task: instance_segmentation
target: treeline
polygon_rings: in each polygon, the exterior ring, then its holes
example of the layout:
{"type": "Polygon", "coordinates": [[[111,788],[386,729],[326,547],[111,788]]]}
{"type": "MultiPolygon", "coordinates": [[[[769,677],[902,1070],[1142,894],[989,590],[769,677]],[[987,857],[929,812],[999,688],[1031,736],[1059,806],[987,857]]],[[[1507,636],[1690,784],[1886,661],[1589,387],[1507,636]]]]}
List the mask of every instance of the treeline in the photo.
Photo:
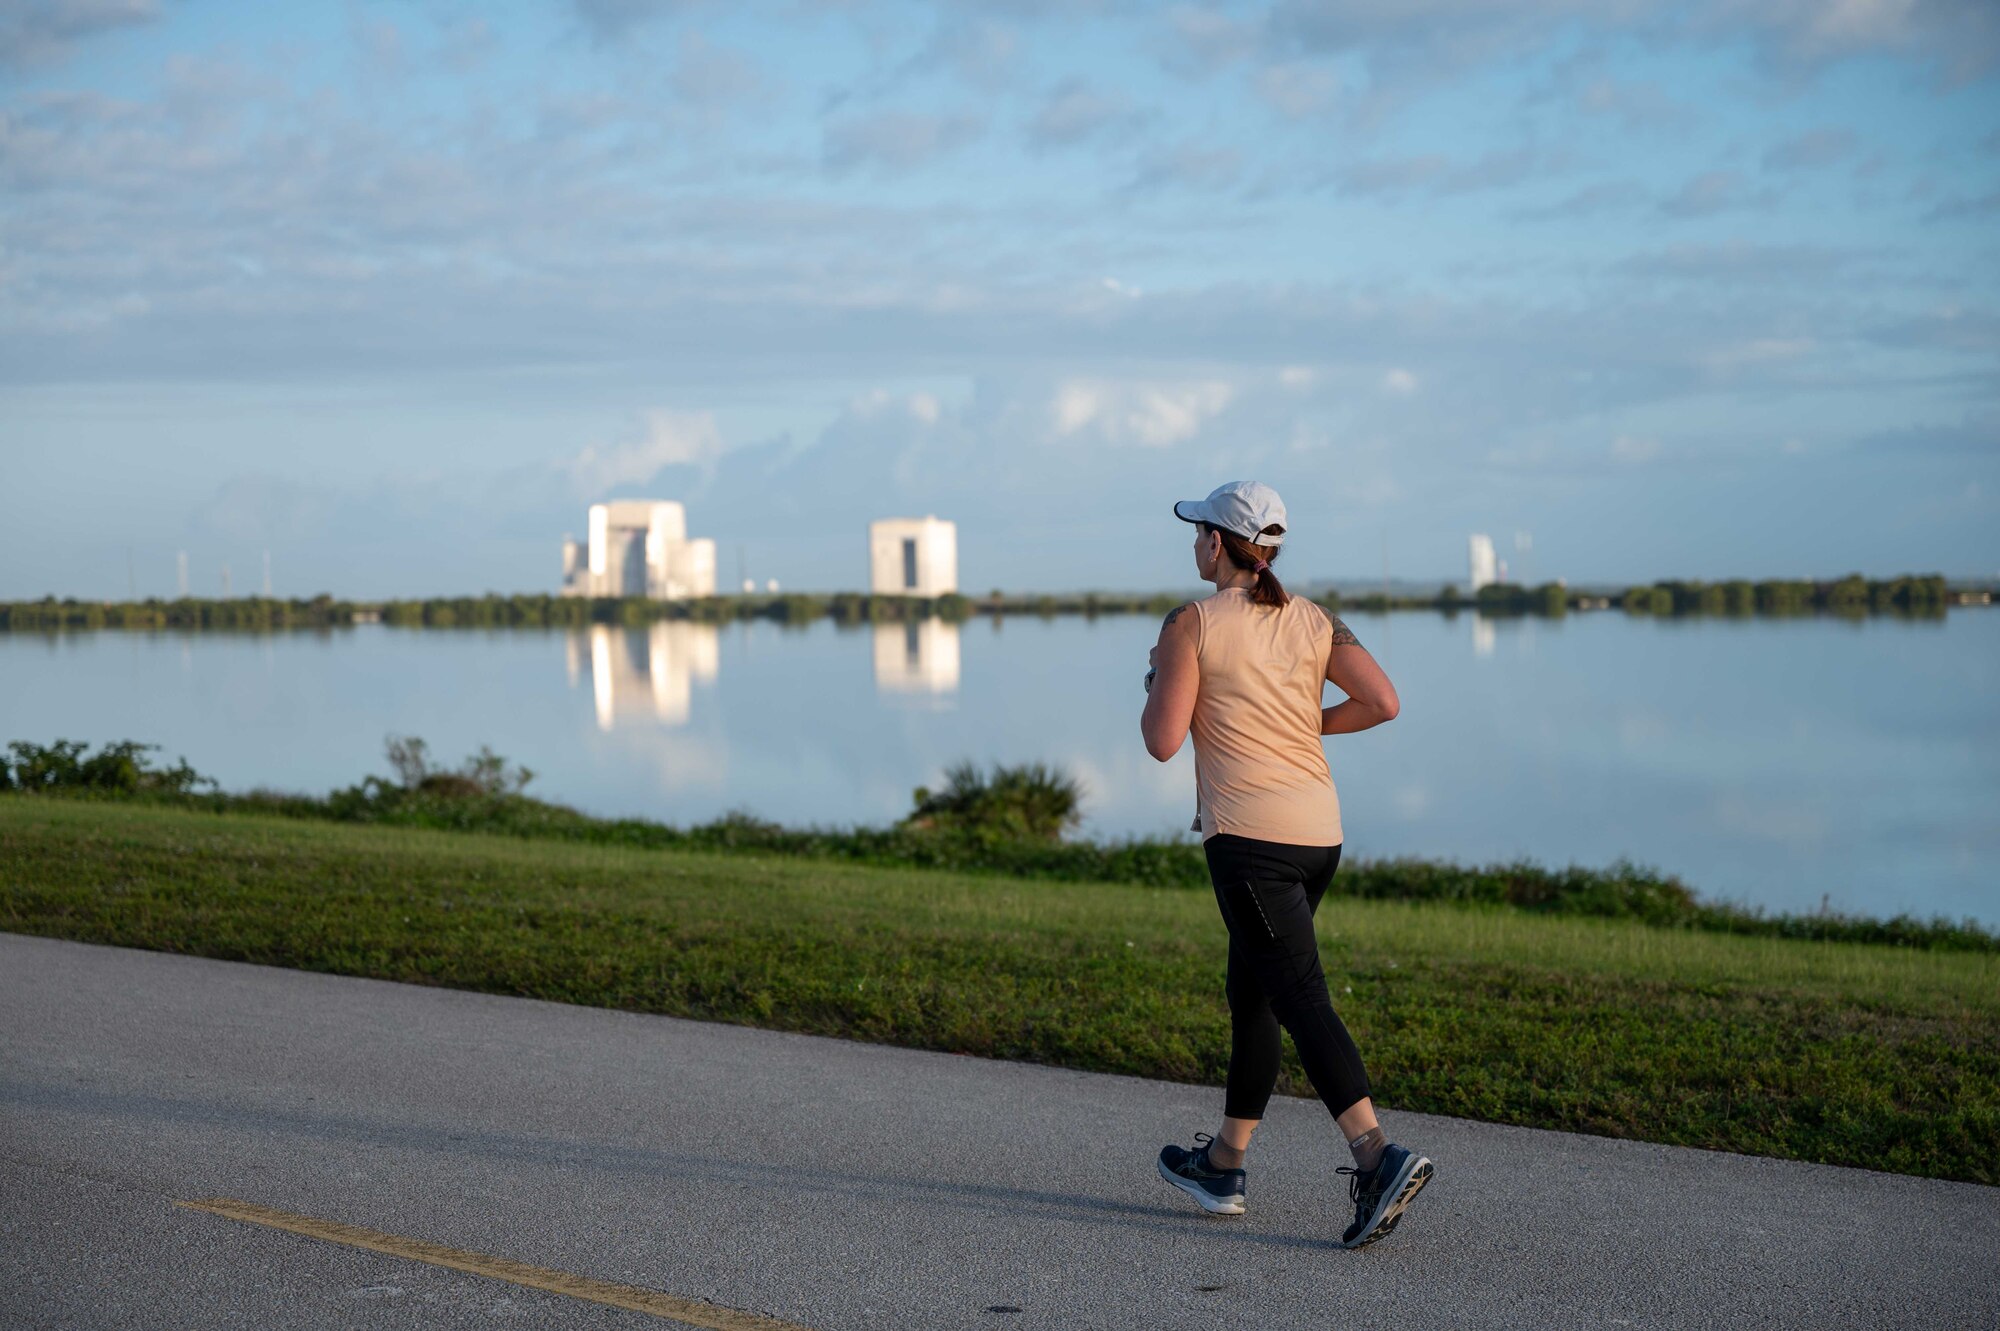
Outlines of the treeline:
{"type": "Polygon", "coordinates": [[[1858,573],[1836,580],[1730,580],[1714,582],[1665,580],[1609,596],[1552,582],[1532,586],[1504,582],[1486,585],[1470,598],[1455,584],[1445,584],[1434,596],[1366,593],[1344,597],[1332,590],[1317,598],[1331,609],[1370,613],[1398,610],[1471,611],[1487,615],[1522,615],[1561,616],[1573,611],[1618,606],[1629,612],[1662,615],[1774,615],[1887,613],[1942,616],[1953,598],[1943,574],[1905,575],[1883,580],[1868,579],[1858,573]]]}
{"type": "Polygon", "coordinates": [[[633,597],[580,598],[541,594],[479,596],[352,602],[321,595],[305,601],[264,598],[149,600],[134,602],[102,602],[49,598],[24,602],[0,602],[0,630],[134,629],[149,630],[337,628],[377,621],[399,627],[586,627],[594,625],[643,626],[663,619],[721,624],[747,618],[801,624],[828,617],[843,623],[896,622],[933,617],[961,621],[974,614],[974,602],[960,595],[917,598],[855,594],[719,596],[678,601],[633,597]]]}
{"type": "Polygon", "coordinates": [[[547,595],[522,595],[387,601],[369,609],[384,623],[397,627],[474,628],[507,627],[585,627],[598,624],[638,627],[661,621],[687,621],[714,624],[760,619],[795,625],[830,617],[840,623],[897,622],[934,617],[961,622],[972,613],[972,601],[958,595],[918,598],[840,594],[836,595],[774,594],[720,596],[668,601],[637,597],[582,598],[547,595]]]}
{"type": "Polygon", "coordinates": [[[956,593],[931,598],[857,593],[813,594],[745,594],[663,601],[640,598],[578,598],[542,595],[498,596],[389,601],[370,608],[386,624],[408,627],[580,627],[596,624],[640,626],[663,619],[716,624],[759,619],[799,625],[825,618],[847,625],[929,619],[963,622],[976,615],[1096,616],[1138,613],[1164,615],[1187,598],[1170,594],[1122,595],[1093,592],[1010,596],[997,590],[979,599],[956,593]]]}
{"type": "Polygon", "coordinates": [[[0,604],[0,630],[49,630],[91,628],[168,629],[263,629],[343,627],[372,621],[406,628],[581,628],[597,625],[640,627],[663,620],[716,624],[755,619],[800,625],[827,618],[844,625],[905,622],[933,618],[962,623],[976,614],[1097,615],[1140,613],[1163,615],[1185,599],[1169,594],[1119,596],[1094,592],[1011,597],[998,592],[980,600],[954,593],[931,598],[856,593],[728,595],[668,601],[639,597],[568,597],[544,593],[348,602],[321,595],[305,602],[256,598],[109,603],[51,599],[0,604]]]}
{"type": "Polygon", "coordinates": [[[255,597],[220,599],[189,598],[110,603],[49,597],[29,602],[0,602],[0,630],[124,629],[255,630],[343,627],[355,621],[357,605],[322,594],[305,601],[255,597]]]}
{"type": "MultiPolygon", "coordinates": [[[[0,630],[132,629],[227,630],[325,629],[378,621],[397,627],[470,628],[641,626],[668,619],[713,624],[759,619],[800,626],[826,617],[843,626],[936,618],[960,623],[976,615],[1163,615],[1186,598],[1172,594],[1081,593],[1012,595],[996,590],[982,598],[951,594],[931,598],[862,594],[741,594],[668,601],[637,597],[586,598],[531,594],[352,602],[321,595],[304,601],[263,598],[151,600],[115,603],[54,599],[0,604],[0,630]]],[[[1952,596],[1940,574],[1873,580],[1854,574],[1835,581],[1784,580],[1664,581],[1628,589],[1616,597],[1598,596],[1559,584],[1490,584],[1468,598],[1453,584],[1430,596],[1325,593],[1316,598],[1330,609],[1369,613],[1403,610],[1554,616],[1616,604],[1629,613],[1660,615],[1798,615],[1818,613],[1943,616],[1952,596]]]]}
{"type": "MultiPolygon", "coordinates": [[[[0,760],[0,792],[146,800],[195,809],[489,834],[645,849],[765,854],[1083,883],[1111,882],[1203,890],[1211,884],[1201,846],[1188,840],[1133,839],[1107,843],[1063,839],[1080,815],[1080,789],[1063,771],[1038,764],[983,772],[968,763],[950,771],[943,790],[916,789],[910,815],[889,827],[791,828],[740,814],[685,828],[648,820],[600,818],[523,794],[533,774],[484,748],[454,769],[435,764],[421,739],[392,737],[387,747],[393,779],[374,776],[322,796],[273,792],[225,793],[185,763],[155,769],[146,757],[155,747],[123,741],[88,757],[82,744],[14,741],[0,760]]],[[[1731,903],[1707,901],[1673,875],[1619,861],[1606,868],[1550,868],[1528,861],[1481,866],[1410,858],[1344,863],[1332,891],[1357,897],[1505,908],[1545,914],[1635,920],[1657,927],[1824,941],[1863,942],[1930,949],[2000,952],[2000,934],[1969,920],[1866,917],[1829,912],[1778,915],[1731,903]]]]}
{"type": "Polygon", "coordinates": [[[1772,580],[1753,583],[1746,580],[1714,582],[1690,581],[1661,581],[1647,587],[1632,587],[1619,602],[1628,613],[1663,615],[1797,615],[1824,612],[1846,615],[1878,613],[1943,616],[1950,598],[1944,575],[1907,575],[1880,581],[1853,574],[1836,581],[1772,580]]]}

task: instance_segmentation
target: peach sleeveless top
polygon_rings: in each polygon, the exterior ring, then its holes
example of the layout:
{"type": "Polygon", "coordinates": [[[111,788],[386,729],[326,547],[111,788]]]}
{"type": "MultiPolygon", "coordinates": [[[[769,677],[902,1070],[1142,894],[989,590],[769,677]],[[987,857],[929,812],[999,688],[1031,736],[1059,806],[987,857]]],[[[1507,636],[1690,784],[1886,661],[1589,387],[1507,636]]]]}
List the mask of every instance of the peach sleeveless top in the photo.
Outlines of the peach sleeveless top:
{"type": "Polygon", "coordinates": [[[1195,603],[1199,686],[1192,722],[1198,802],[1195,825],[1205,839],[1220,833],[1293,845],[1332,846],[1343,841],[1338,799],[1320,733],[1323,687],[1332,644],[1332,621],[1317,603],[1293,595],[1283,607],[1257,606],[1245,589],[1228,588],[1195,603]]]}

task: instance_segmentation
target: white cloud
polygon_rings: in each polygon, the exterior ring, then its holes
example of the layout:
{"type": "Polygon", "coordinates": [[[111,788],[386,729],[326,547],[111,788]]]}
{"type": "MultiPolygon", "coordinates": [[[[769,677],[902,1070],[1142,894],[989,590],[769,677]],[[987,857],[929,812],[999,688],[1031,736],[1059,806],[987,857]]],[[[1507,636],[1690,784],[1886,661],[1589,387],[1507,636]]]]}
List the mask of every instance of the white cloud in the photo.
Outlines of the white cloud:
{"type": "Polygon", "coordinates": [[[0,14],[0,67],[29,65],[59,60],[67,56],[76,44],[118,28],[154,22],[161,14],[157,0],[11,0],[0,14]]]}
{"type": "Polygon", "coordinates": [[[269,474],[242,475],[224,483],[190,515],[190,529],[240,546],[267,545],[321,535],[337,505],[320,487],[269,474]]]}
{"type": "Polygon", "coordinates": [[[1521,209],[1515,215],[1524,220],[1558,220],[1594,217],[1612,213],[1626,212],[1645,203],[1651,197],[1644,187],[1634,181],[1608,181],[1582,187],[1552,203],[1521,209]]]}
{"type": "Polygon", "coordinates": [[[1656,458],[1661,450],[1658,441],[1629,435],[1619,435],[1610,444],[1610,453],[1617,461],[1631,465],[1638,465],[1656,458]]]}
{"type": "Polygon", "coordinates": [[[1764,206],[1772,197],[1769,191],[1753,191],[1747,179],[1738,171],[1723,169],[1703,171],[1685,181],[1679,190],[1658,202],[1660,211],[1671,216],[1688,218],[1703,217],[1730,210],[1764,206]]]}
{"type": "Polygon", "coordinates": [[[1184,3],[1169,11],[1168,22],[1184,47],[1178,54],[1200,70],[1213,70],[1247,57],[1257,44],[1257,33],[1252,25],[1215,10],[1184,3]]]}
{"type": "Polygon", "coordinates": [[[1071,380],[1059,385],[1050,408],[1058,435],[1073,435],[1092,427],[1106,441],[1164,448],[1194,437],[1235,399],[1235,388],[1222,381],[1200,381],[1188,384],[1111,384],[1100,381],[1071,380]]]}
{"type": "Polygon", "coordinates": [[[1088,384],[1073,382],[1059,386],[1053,405],[1053,411],[1057,432],[1065,435],[1075,433],[1097,417],[1102,405],[1100,392],[1088,384]]]}
{"type": "Polygon", "coordinates": [[[1805,29],[1811,38],[1832,48],[1859,47],[1898,42],[1906,38],[1909,21],[1916,7],[1916,0],[1832,0],[1828,3],[1814,6],[1805,29]]]}
{"type": "Polygon", "coordinates": [[[1153,446],[1167,446],[1196,435],[1207,421],[1225,409],[1234,396],[1234,390],[1227,384],[1210,382],[1177,389],[1150,389],[1142,392],[1125,418],[1125,425],[1140,442],[1153,446]]]}
{"type": "Polygon", "coordinates": [[[849,402],[847,410],[851,417],[862,420],[882,419],[889,412],[898,412],[926,425],[936,425],[943,416],[943,405],[935,395],[927,392],[916,392],[903,396],[878,387],[856,397],[849,402]]]}
{"type": "Polygon", "coordinates": [[[1267,23],[1266,42],[1296,52],[1357,55],[1367,63],[1370,86],[1394,83],[1399,91],[1433,85],[1464,70],[1547,49],[1577,25],[1599,40],[1624,34],[1658,45],[1679,42],[1703,44],[1724,35],[1748,42],[1764,59],[1811,70],[1847,57],[1880,54],[1911,57],[1937,65],[1950,79],[1965,80],[1989,74],[2000,55],[2000,29],[1991,0],[1676,0],[1623,0],[1610,4],[1581,0],[1426,0],[1422,4],[1334,3],[1330,0],[1279,0],[1267,23]]]}
{"type": "Polygon", "coordinates": [[[1728,373],[1745,367],[1798,359],[1814,349],[1814,340],[1807,338],[1755,338],[1733,343],[1713,349],[1702,356],[1702,361],[1711,371],[1728,373]]]}
{"type": "Polygon", "coordinates": [[[1407,369],[1399,368],[1391,368],[1385,375],[1382,382],[1383,391],[1398,395],[1410,395],[1417,391],[1420,382],[1417,375],[1407,369]]]}
{"type": "Polygon", "coordinates": [[[1267,66],[1257,73],[1254,83],[1255,89],[1263,99],[1288,119],[1304,119],[1326,108],[1339,91],[1339,80],[1334,71],[1322,65],[1306,62],[1285,62],[1267,66]]]}
{"type": "Polygon", "coordinates": [[[685,413],[657,409],[647,413],[644,438],[634,442],[603,448],[590,444],[562,465],[577,492],[585,496],[598,496],[618,486],[644,484],[666,467],[685,464],[710,469],[725,449],[712,412],[685,413]]]}
{"type": "Polygon", "coordinates": [[[1331,180],[1347,195],[1396,197],[1416,193],[1465,194],[1512,189],[1571,169],[1568,154],[1521,147],[1487,152],[1461,160],[1439,152],[1375,157],[1352,162],[1332,173],[1331,180]]]}
{"type": "Polygon", "coordinates": [[[984,127],[972,116],[891,110],[830,122],[824,128],[824,161],[838,170],[868,165],[903,171],[917,167],[949,153],[978,137],[984,127]]]}
{"type": "Polygon", "coordinates": [[[1190,140],[1147,154],[1130,185],[1131,189],[1149,189],[1170,186],[1182,186],[1196,191],[1223,192],[1236,185],[1243,173],[1243,154],[1236,147],[1207,144],[1190,140]]]}
{"type": "Polygon", "coordinates": [[[1802,286],[1820,286],[1851,275],[1875,257],[1868,249],[1797,244],[1771,244],[1734,240],[1724,242],[1675,245],[1661,249],[1638,251],[1617,262],[1613,270],[1621,275],[1686,282],[1714,282],[1740,288],[1748,284],[1796,283],[1802,286]]]}
{"type": "Polygon", "coordinates": [[[754,63],[740,52],[711,43],[698,32],[688,31],[681,36],[677,62],[669,78],[669,84],[680,99],[696,106],[711,108],[752,97],[762,89],[763,79],[754,63]]]}
{"type": "Polygon", "coordinates": [[[1292,365],[1283,367],[1278,372],[1279,383],[1288,389],[1303,390],[1312,387],[1318,380],[1318,372],[1309,366],[1292,365]]]}
{"type": "Polygon", "coordinates": [[[1017,68],[1022,51],[1021,38],[1012,28],[990,19],[974,17],[962,11],[955,13],[944,7],[949,16],[941,20],[939,29],[923,53],[913,58],[907,69],[912,72],[948,67],[960,77],[988,90],[1005,85],[1017,68]]]}
{"type": "Polygon", "coordinates": [[[1122,98],[1099,92],[1081,80],[1072,78],[1064,81],[1051,90],[1029,124],[1027,132],[1030,145],[1043,150],[1068,146],[1089,139],[1129,119],[1130,110],[1122,98]]]}
{"type": "Polygon", "coordinates": [[[1763,164],[1768,170],[1795,171],[1828,166],[1850,157],[1856,151],[1857,137],[1851,130],[1839,127],[1826,127],[1801,134],[1773,147],[1763,155],[1763,164]]]}
{"type": "Polygon", "coordinates": [[[663,17],[689,7],[693,0],[574,0],[574,6],[580,18],[598,41],[607,43],[621,40],[637,29],[663,17]]]}
{"type": "Polygon", "coordinates": [[[1379,507],[1393,503],[1404,497],[1404,491],[1393,475],[1385,471],[1362,470],[1342,474],[1339,484],[1339,491],[1343,501],[1365,507],[1379,507]]]}

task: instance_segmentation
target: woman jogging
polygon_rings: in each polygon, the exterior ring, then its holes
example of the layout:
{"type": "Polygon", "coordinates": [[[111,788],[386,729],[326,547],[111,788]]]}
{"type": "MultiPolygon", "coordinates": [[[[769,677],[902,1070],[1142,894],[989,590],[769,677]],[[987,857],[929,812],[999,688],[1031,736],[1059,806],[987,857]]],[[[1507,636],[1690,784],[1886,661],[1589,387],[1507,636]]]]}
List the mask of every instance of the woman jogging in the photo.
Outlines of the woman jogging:
{"type": "Polygon", "coordinates": [[[1343,841],[1338,802],[1320,736],[1364,730],[1396,717],[1398,698],[1386,675],[1345,625],[1314,602],[1289,596],[1270,570],[1286,532],[1285,508],[1274,490],[1255,481],[1224,484],[1203,500],[1175,504],[1175,515],[1194,525],[1197,573],[1218,590],[1168,614],[1153,652],[1141,725],[1147,751],[1164,763],[1193,735],[1198,805],[1196,819],[1229,943],[1226,988],[1233,1028],[1223,1122],[1218,1135],[1197,1134],[1193,1150],[1170,1144],[1159,1153],[1159,1174],[1213,1214],[1242,1214],[1245,1209],[1245,1154],[1275,1086],[1280,1060],[1280,1027],[1289,1032],[1312,1085],[1337,1122],[1355,1162],[1347,1173],[1356,1215],[1342,1236],[1343,1247],[1359,1247],[1387,1236],[1434,1171],[1429,1160],[1387,1140],[1376,1118],[1362,1058],[1331,1004],[1314,934],[1313,915],[1338,866],[1343,841]],[[1321,708],[1323,685],[1330,680],[1348,695],[1337,706],[1321,708]]]}

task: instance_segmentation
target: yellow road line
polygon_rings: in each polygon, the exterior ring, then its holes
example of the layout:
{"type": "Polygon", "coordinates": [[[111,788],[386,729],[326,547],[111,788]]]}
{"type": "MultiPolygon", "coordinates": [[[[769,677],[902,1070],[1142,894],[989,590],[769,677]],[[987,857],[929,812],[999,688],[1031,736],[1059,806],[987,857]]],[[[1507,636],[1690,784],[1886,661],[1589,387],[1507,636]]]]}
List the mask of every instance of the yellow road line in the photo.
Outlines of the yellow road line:
{"type": "Polygon", "coordinates": [[[648,1289],[624,1285],[289,1212],[225,1197],[174,1202],[180,1206],[244,1222],[282,1229],[316,1239],[366,1249],[606,1305],[643,1312],[709,1331],[809,1331],[797,1324],[648,1289]]]}

